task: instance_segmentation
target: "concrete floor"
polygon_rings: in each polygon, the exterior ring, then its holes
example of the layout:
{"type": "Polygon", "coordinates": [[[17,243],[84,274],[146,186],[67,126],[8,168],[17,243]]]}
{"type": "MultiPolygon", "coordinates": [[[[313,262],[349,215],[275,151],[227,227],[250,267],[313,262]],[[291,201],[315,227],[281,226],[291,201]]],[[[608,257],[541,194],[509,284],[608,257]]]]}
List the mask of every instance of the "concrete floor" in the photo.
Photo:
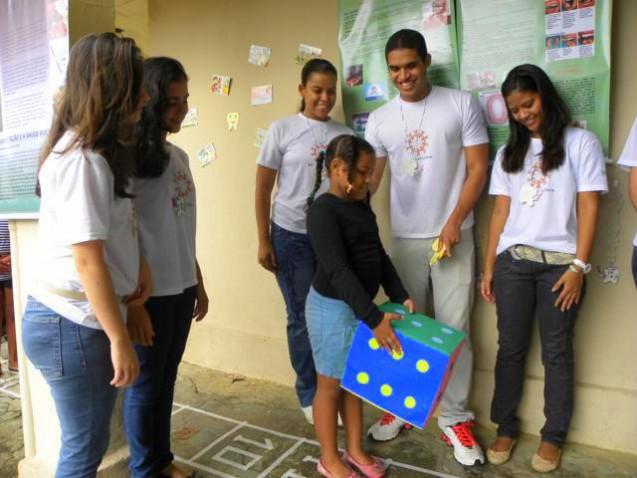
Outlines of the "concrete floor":
{"type": "MultiPolygon", "coordinates": [[[[315,470],[319,449],[314,439],[312,427],[307,424],[298,408],[293,390],[288,387],[218,372],[183,363],[177,384],[173,422],[173,450],[179,461],[199,470],[197,477],[251,477],[301,478],[318,476],[315,470]]],[[[391,458],[390,477],[407,478],[513,477],[518,478],[537,477],[528,464],[537,444],[537,437],[523,437],[519,442],[511,462],[499,467],[489,466],[465,468],[454,461],[448,448],[440,440],[434,423],[425,430],[403,432],[399,438],[389,443],[367,443],[369,450],[377,456],[391,458]]],[[[615,453],[578,445],[568,445],[565,450],[562,468],[549,476],[565,478],[637,478],[637,456],[615,453]]],[[[4,387],[0,384],[0,478],[14,477],[17,463],[23,457],[20,410],[15,385],[4,387]]],[[[484,445],[493,440],[493,432],[477,427],[476,434],[484,445]]],[[[369,406],[366,410],[365,424],[370,425],[378,414],[369,406]]]]}

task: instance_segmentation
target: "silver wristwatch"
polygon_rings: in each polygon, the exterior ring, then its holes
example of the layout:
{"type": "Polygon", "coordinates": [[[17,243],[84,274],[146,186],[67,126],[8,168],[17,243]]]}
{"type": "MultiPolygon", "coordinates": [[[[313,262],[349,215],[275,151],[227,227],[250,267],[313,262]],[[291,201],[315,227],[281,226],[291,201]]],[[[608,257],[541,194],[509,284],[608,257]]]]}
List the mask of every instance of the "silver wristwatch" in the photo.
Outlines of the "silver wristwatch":
{"type": "Polygon", "coordinates": [[[572,264],[576,267],[584,274],[588,274],[592,269],[592,265],[581,260],[577,258],[573,259],[572,264]]]}

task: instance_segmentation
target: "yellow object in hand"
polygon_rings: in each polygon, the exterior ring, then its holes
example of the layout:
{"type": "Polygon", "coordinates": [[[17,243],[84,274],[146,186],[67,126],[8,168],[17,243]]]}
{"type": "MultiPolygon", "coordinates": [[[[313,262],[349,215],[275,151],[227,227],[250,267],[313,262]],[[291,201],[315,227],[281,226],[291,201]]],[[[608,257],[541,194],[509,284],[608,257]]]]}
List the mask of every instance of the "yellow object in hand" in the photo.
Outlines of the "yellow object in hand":
{"type": "Polygon", "coordinates": [[[430,261],[430,266],[432,266],[443,259],[447,256],[447,250],[445,245],[441,243],[440,239],[438,238],[432,243],[432,250],[435,252],[430,261]]]}

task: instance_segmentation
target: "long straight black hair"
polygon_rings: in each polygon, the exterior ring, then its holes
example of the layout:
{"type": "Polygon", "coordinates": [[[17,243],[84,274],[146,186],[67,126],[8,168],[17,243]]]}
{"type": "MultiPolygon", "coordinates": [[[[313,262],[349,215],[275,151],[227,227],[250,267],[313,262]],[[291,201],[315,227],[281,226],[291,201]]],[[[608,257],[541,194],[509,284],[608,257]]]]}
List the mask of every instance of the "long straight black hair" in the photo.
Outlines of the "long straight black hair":
{"type": "Polygon", "coordinates": [[[144,63],[144,87],[150,98],[143,110],[141,119],[138,125],[136,168],[135,173],[137,177],[144,178],[158,177],[163,173],[169,163],[169,155],[163,143],[162,137],[166,130],[162,118],[169,105],[167,94],[168,87],[172,82],[187,81],[188,78],[181,63],[175,59],[167,57],[155,57],[147,59],[144,63]]]}
{"type": "MultiPolygon", "coordinates": [[[[571,117],[568,107],[559,95],[547,74],[538,66],[530,64],[524,64],[511,69],[501,87],[501,92],[504,98],[516,91],[523,92],[535,92],[539,94],[544,116],[540,134],[543,144],[542,159],[541,163],[543,173],[559,168],[563,164],[565,155],[564,146],[564,134],[566,129],[571,122],[571,117]]],[[[531,133],[526,127],[515,120],[510,110],[507,108],[508,113],[510,134],[504,150],[503,169],[509,173],[519,172],[523,169],[525,157],[530,143],[531,133]]]]}

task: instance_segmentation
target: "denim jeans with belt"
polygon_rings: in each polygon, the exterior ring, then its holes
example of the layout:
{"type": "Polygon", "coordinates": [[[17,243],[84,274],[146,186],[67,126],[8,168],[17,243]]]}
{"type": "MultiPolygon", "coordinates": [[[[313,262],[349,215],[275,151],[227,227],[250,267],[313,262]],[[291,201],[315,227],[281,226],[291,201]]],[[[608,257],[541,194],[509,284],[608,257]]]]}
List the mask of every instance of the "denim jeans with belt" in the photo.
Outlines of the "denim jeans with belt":
{"type": "Polygon", "coordinates": [[[277,267],[276,278],[286,304],[287,316],[287,333],[289,353],[292,366],[297,376],[295,387],[299,402],[302,407],[306,407],[312,404],[316,390],[316,373],[305,317],[305,303],[315,272],[316,265],[315,258],[307,234],[302,234],[289,231],[272,223],[271,232],[271,239],[276,259],[277,267]]]}
{"type": "Polygon", "coordinates": [[[174,388],[179,364],[184,352],[192,321],[196,292],[196,286],[187,289],[181,294],[167,296],[151,297],[145,305],[151,319],[154,333],[153,344],[149,346],[134,345],[140,364],[140,375],[130,388],[125,392],[124,409],[124,418],[130,453],[129,469],[133,478],[142,478],[153,476],[171,463],[174,457],[170,445],[170,424],[174,393],[174,388]]]}
{"type": "Polygon", "coordinates": [[[560,446],[564,443],[573,413],[574,375],[573,334],[579,305],[575,304],[563,312],[554,304],[560,292],[550,290],[568,268],[568,265],[553,265],[521,259],[514,259],[509,251],[503,251],[497,258],[494,273],[494,284],[498,321],[499,343],[495,373],[495,388],[490,417],[498,426],[498,435],[516,438],[519,432],[519,423],[516,412],[522,395],[526,360],[534,318],[538,317],[542,360],[545,369],[544,410],[546,420],[541,432],[542,440],[560,446]]]}
{"type": "Polygon", "coordinates": [[[94,478],[108,446],[110,420],[118,390],[109,384],[114,375],[110,353],[110,343],[104,331],[82,326],[68,320],[32,298],[28,297],[22,323],[22,339],[26,356],[41,373],[50,387],[56,408],[61,430],[61,448],[55,478],[94,478]]]}

